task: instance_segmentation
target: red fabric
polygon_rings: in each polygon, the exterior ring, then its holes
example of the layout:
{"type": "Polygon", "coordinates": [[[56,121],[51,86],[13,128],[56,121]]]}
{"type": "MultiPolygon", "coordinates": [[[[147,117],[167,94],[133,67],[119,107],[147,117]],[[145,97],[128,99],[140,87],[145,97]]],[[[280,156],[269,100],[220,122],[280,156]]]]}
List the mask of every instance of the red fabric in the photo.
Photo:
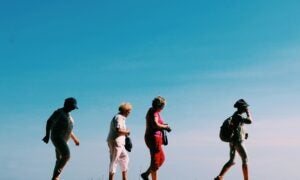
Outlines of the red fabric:
{"type": "Polygon", "coordinates": [[[165,160],[165,157],[164,152],[162,146],[162,138],[161,136],[157,136],[147,137],[146,135],[145,140],[146,144],[148,147],[150,151],[151,159],[151,170],[155,171],[159,169],[159,167],[161,167],[165,160]]]}
{"type": "Polygon", "coordinates": [[[150,136],[153,135],[158,136],[162,136],[162,134],[160,130],[155,123],[155,117],[159,118],[158,119],[158,123],[163,124],[164,124],[164,121],[160,115],[161,114],[157,111],[156,111],[152,108],[150,108],[147,113],[146,118],[146,130],[145,132],[146,136],[150,136]]]}

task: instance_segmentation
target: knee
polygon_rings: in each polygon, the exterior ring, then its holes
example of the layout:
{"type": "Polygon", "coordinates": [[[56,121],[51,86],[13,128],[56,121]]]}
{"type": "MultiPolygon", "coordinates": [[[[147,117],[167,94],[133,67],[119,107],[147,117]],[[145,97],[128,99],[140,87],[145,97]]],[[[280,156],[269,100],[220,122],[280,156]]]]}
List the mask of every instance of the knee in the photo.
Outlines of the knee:
{"type": "Polygon", "coordinates": [[[235,165],[236,163],[233,161],[231,160],[229,161],[224,165],[228,167],[235,165]]]}
{"type": "Polygon", "coordinates": [[[241,156],[242,162],[243,165],[248,163],[248,158],[246,153],[245,153],[241,156]]]}
{"type": "Polygon", "coordinates": [[[163,153],[161,156],[160,162],[160,166],[162,166],[165,161],[165,155],[163,153]]]}
{"type": "Polygon", "coordinates": [[[69,161],[70,158],[70,154],[66,154],[67,155],[63,155],[61,158],[61,160],[65,161],[65,162],[69,161]]]}
{"type": "Polygon", "coordinates": [[[242,163],[243,165],[247,165],[248,163],[248,158],[246,157],[242,159],[242,163]]]}

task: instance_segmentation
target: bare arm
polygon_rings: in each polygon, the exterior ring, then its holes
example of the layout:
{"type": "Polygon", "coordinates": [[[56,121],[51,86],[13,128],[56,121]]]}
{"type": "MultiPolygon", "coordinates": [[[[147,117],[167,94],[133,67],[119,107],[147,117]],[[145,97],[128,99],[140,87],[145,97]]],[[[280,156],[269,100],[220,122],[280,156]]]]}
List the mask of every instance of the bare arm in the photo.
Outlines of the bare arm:
{"type": "Polygon", "coordinates": [[[244,123],[249,124],[253,123],[252,122],[252,117],[250,112],[248,108],[246,111],[247,118],[244,122],[244,123]]]}
{"type": "Polygon", "coordinates": [[[158,119],[159,118],[155,116],[154,119],[155,124],[158,129],[165,129],[169,131],[171,129],[169,125],[165,124],[163,124],[159,123],[158,119]]]}
{"type": "Polygon", "coordinates": [[[79,146],[80,142],[78,138],[77,138],[73,132],[72,131],[70,135],[72,140],[74,141],[75,145],[79,146]]]}
{"type": "Polygon", "coordinates": [[[126,136],[130,134],[130,133],[129,129],[121,128],[117,128],[117,132],[119,136],[124,135],[126,136]]]}

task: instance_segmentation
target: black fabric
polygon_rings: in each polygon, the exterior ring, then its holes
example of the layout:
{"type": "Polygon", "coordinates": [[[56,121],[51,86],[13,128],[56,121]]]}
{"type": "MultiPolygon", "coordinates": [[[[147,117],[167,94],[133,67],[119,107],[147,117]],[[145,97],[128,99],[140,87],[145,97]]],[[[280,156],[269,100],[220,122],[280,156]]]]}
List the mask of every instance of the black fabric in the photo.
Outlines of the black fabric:
{"type": "Polygon", "coordinates": [[[51,134],[52,138],[62,137],[63,138],[67,141],[69,138],[73,128],[73,123],[70,118],[69,116],[70,115],[66,113],[61,109],[57,109],[50,118],[51,119],[48,119],[53,121],[53,125],[51,130],[51,134]]]}
{"type": "Polygon", "coordinates": [[[162,130],[162,137],[163,145],[168,145],[168,141],[167,134],[166,130],[162,130]]]}
{"type": "Polygon", "coordinates": [[[131,152],[132,148],[133,147],[132,142],[129,136],[126,136],[125,143],[125,149],[129,152],[131,152]]]}
{"type": "Polygon", "coordinates": [[[233,117],[230,117],[225,120],[220,128],[219,136],[222,141],[227,142],[233,141],[232,140],[232,138],[234,134],[234,130],[231,124],[232,118],[233,117]]]}

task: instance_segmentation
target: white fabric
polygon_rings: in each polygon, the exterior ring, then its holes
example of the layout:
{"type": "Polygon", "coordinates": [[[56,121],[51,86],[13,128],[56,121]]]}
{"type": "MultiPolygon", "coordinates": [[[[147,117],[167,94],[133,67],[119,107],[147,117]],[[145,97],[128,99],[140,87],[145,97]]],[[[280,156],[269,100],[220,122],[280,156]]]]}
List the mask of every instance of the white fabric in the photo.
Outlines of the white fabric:
{"type": "Polygon", "coordinates": [[[109,150],[110,155],[110,159],[109,172],[114,173],[116,172],[117,165],[119,164],[122,171],[122,172],[127,171],[128,167],[129,159],[128,153],[124,146],[125,144],[125,135],[122,135],[118,136],[117,129],[126,129],[126,125],[125,123],[126,117],[122,115],[118,114],[116,115],[115,115],[111,122],[110,126],[110,130],[107,139],[109,150]]]}
{"type": "Polygon", "coordinates": [[[110,126],[110,130],[107,139],[108,142],[113,141],[114,141],[119,145],[125,145],[125,135],[122,135],[118,136],[117,130],[118,128],[125,129],[126,129],[126,125],[125,123],[126,117],[122,115],[118,114],[116,115],[115,115],[111,122],[110,126]]]}
{"type": "Polygon", "coordinates": [[[129,158],[128,153],[124,146],[124,145],[119,146],[113,141],[109,141],[108,143],[110,155],[110,159],[109,172],[111,173],[115,173],[117,168],[118,163],[120,166],[121,171],[123,172],[128,170],[129,158]]]}

